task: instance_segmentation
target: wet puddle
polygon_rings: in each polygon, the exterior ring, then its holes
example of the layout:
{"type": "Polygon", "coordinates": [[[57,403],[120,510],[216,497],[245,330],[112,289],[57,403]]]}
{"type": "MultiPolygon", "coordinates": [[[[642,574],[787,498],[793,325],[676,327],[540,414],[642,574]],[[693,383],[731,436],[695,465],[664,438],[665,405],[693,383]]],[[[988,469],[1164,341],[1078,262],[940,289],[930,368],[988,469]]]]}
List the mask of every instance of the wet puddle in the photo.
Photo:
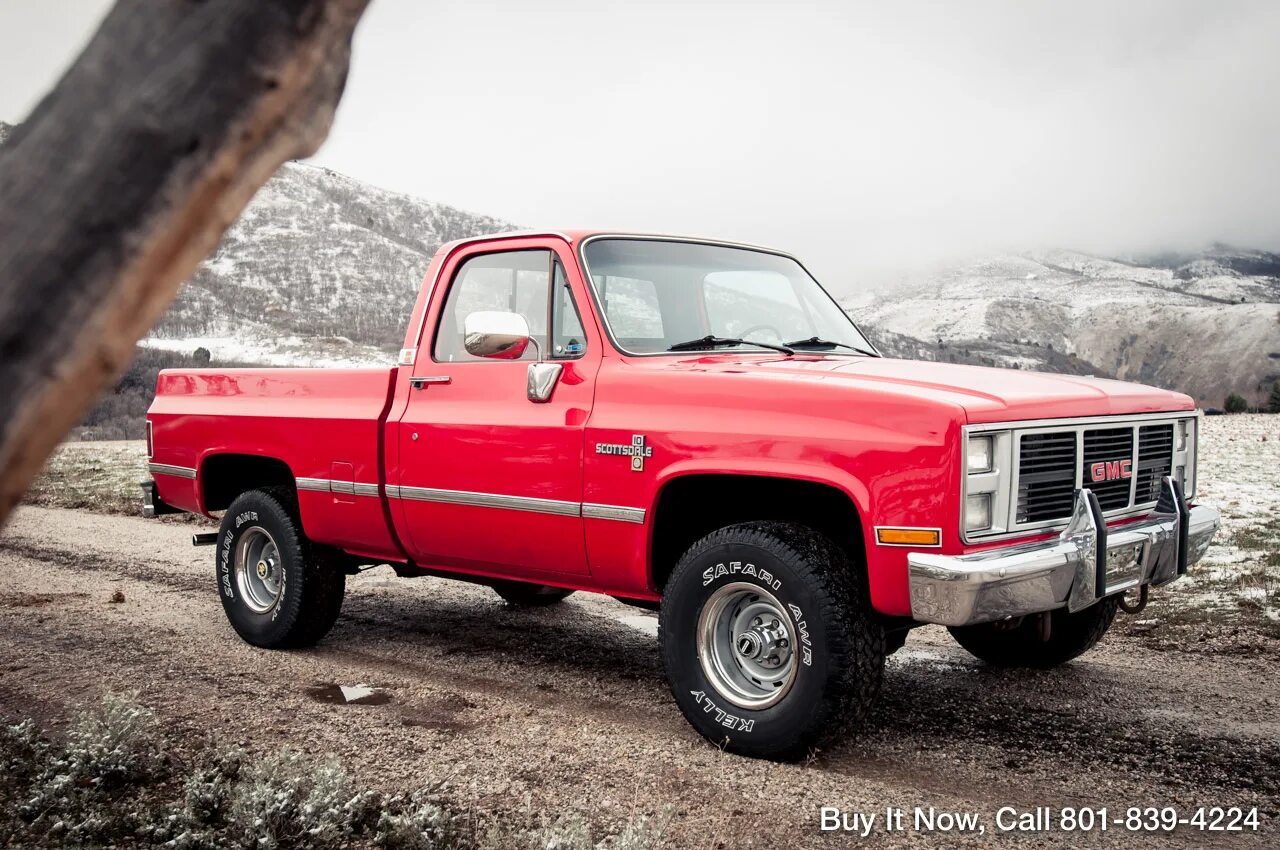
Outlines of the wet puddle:
{"type": "Polygon", "coordinates": [[[328,704],[347,705],[383,705],[392,702],[392,696],[387,691],[360,684],[354,685],[342,685],[332,683],[312,686],[305,692],[315,701],[328,704]]]}
{"type": "Polygon", "coordinates": [[[480,723],[459,719],[457,715],[475,707],[474,703],[459,694],[448,692],[436,695],[431,705],[406,707],[402,709],[400,719],[403,726],[426,729],[452,734],[468,731],[477,727],[480,723]]]}
{"type": "MultiPolygon", "coordinates": [[[[406,727],[421,728],[449,734],[461,733],[475,728],[480,724],[457,718],[458,714],[474,707],[474,703],[456,693],[445,693],[437,698],[430,706],[404,705],[398,711],[401,724],[406,727]]],[[[314,701],[334,705],[384,705],[394,701],[387,690],[362,684],[342,685],[335,683],[325,683],[306,688],[306,694],[314,701]]]]}

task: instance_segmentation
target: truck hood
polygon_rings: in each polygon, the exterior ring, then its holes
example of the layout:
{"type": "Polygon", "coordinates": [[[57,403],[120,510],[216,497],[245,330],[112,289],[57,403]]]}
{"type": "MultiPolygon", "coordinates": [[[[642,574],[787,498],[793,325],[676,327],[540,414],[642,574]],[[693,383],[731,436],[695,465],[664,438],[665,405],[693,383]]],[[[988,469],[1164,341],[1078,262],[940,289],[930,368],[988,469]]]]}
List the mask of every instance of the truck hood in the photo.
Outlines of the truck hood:
{"type": "Polygon", "coordinates": [[[970,423],[1148,413],[1196,409],[1190,396],[1139,384],[1080,376],[886,358],[797,355],[792,358],[725,353],[676,361],[672,367],[730,373],[746,373],[765,378],[803,380],[859,387],[869,393],[910,394],[962,407],[970,423]]]}

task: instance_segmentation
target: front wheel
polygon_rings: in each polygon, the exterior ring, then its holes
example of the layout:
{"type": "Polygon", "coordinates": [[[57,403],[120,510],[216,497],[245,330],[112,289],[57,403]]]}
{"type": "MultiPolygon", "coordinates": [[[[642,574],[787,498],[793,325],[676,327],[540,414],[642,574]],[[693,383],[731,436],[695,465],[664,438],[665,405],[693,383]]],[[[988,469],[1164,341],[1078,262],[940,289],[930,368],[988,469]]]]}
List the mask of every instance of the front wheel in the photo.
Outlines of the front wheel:
{"type": "Polygon", "coordinates": [[[807,527],[779,522],[753,522],[720,529],[694,544],[680,560],[666,586],[661,607],[659,635],[669,685],[684,716],[703,736],[728,750],[750,756],[777,759],[793,758],[833,739],[862,718],[878,694],[884,665],[884,631],[872,615],[862,575],[833,542],[807,527]]]}
{"type": "Polygon", "coordinates": [[[1013,627],[1001,622],[949,628],[950,633],[962,647],[981,660],[994,666],[1013,667],[1052,668],[1072,660],[1095,646],[1107,632],[1117,613],[1120,596],[1114,596],[1100,601],[1073,614],[1064,607],[1039,616],[1027,616],[1013,627]],[[1047,636],[1040,617],[1049,617],[1047,636]]]}
{"type": "Polygon", "coordinates": [[[303,536],[292,492],[281,488],[245,492],[235,499],[222,519],[218,542],[216,568],[218,585],[225,612],[237,635],[252,645],[268,648],[289,648],[315,644],[329,631],[339,614],[345,590],[345,574],[336,558],[312,544],[303,536]]]}

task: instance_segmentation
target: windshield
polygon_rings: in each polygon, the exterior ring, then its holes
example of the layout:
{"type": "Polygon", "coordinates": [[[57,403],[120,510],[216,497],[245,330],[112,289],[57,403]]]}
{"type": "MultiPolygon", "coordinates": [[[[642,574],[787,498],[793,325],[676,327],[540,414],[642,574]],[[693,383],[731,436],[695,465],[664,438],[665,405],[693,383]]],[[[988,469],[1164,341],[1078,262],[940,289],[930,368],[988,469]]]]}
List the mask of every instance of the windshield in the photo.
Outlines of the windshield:
{"type": "Polygon", "coordinates": [[[593,239],[585,245],[584,257],[592,286],[615,342],[626,352],[639,354],[665,352],[672,346],[709,336],[747,341],[742,345],[719,346],[720,350],[751,348],[750,340],[780,344],[816,340],[830,344],[804,346],[825,353],[851,354],[874,351],[841,308],[794,259],[762,251],[700,243],[626,238],[593,239]]]}

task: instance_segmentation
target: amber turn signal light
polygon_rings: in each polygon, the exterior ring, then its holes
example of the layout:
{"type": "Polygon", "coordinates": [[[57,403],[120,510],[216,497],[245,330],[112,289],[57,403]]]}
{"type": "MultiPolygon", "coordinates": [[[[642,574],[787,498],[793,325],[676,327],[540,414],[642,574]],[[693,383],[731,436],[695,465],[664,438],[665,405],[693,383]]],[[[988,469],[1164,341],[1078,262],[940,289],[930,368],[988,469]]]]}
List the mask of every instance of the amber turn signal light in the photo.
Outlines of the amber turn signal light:
{"type": "Polygon", "coordinates": [[[937,529],[907,528],[882,527],[876,529],[878,543],[884,545],[907,546],[922,546],[937,547],[941,545],[941,531],[937,529]]]}

